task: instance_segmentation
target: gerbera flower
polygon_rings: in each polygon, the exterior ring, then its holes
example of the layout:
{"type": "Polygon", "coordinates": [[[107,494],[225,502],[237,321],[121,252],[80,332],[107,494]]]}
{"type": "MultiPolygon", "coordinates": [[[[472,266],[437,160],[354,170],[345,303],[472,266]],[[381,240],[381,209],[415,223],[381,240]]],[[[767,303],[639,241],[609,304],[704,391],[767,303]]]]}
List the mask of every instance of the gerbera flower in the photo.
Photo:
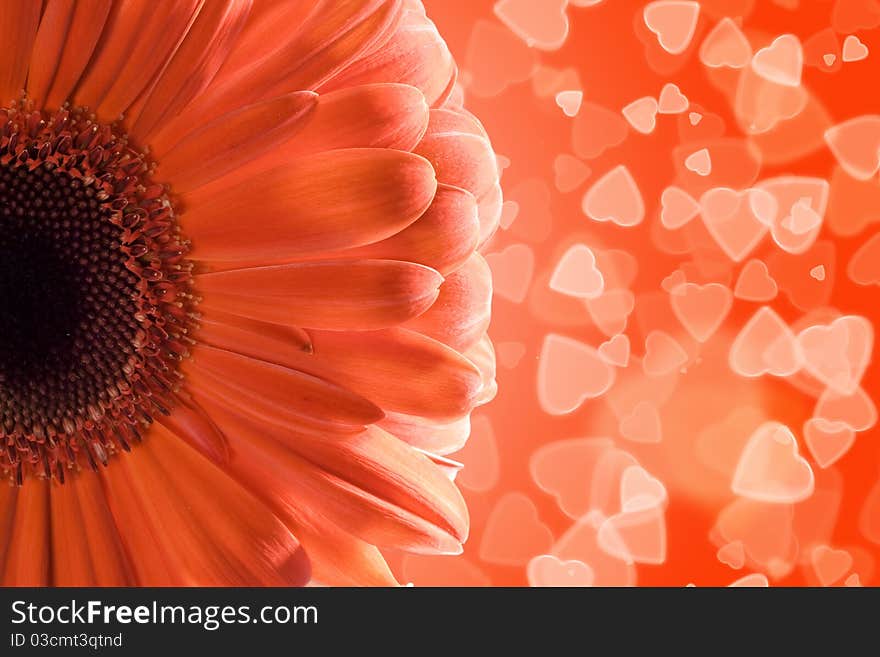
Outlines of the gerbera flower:
{"type": "Polygon", "coordinates": [[[0,580],[7,585],[187,585],[394,584],[380,548],[455,553],[468,534],[468,512],[452,480],[456,464],[442,456],[458,449],[467,437],[469,412],[494,395],[494,355],[486,333],[492,296],[489,272],[479,250],[498,224],[501,200],[496,163],[486,132],[460,104],[454,62],[419,0],[78,0],[14,0],[0,10],[0,103],[0,305],[5,327],[0,352],[0,470],[9,483],[0,485],[0,580]]]}

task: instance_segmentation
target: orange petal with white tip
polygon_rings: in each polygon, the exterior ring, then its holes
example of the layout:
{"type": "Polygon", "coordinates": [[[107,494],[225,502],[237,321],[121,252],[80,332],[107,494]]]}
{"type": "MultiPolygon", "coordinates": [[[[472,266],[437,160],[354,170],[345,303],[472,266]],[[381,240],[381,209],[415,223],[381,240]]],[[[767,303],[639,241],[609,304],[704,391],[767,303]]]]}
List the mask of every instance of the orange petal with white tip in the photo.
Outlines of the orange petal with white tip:
{"type": "Polygon", "coordinates": [[[292,264],[231,270],[200,275],[196,277],[200,292],[205,295],[202,306],[267,322],[310,328],[370,330],[395,326],[417,317],[433,306],[444,279],[435,270],[413,263],[389,260],[340,260],[304,262],[292,264]]]}
{"type": "Polygon", "coordinates": [[[387,238],[413,223],[429,206],[436,190],[434,171],[429,162],[412,154],[391,150],[351,149],[318,154],[304,161],[280,167],[244,184],[225,187],[216,193],[209,185],[184,196],[182,202],[189,208],[184,223],[195,244],[192,255],[196,259],[224,262],[260,260],[266,263],[291,258],[296,255],[364,245],[387,238]],[[254,217],[260,217],[257,227],[251,224],[254,217]]]}
{"type": "Polygon", "coordinates": [[[440,184],[430,207],[412,224],[398,233],[384,240],[360,247],[327,254],[339,257],[403,260],[419,263],[432,268],[445,275],[462,266],[476,248],[480,234],[480,226],[475,199],[469,192],[456,187],[440,184]]]}
{"type": "Polygon", "coordinates": [[[484,258],[475,252],[461,267],[448,275],[439,288],[439,294],[431,306],[426,311],[407,322],[405,327],[418,331],[459,351],[467,350],[480,339],[488,327],[491,313],[492,281],[491,272],[484,258]]]}

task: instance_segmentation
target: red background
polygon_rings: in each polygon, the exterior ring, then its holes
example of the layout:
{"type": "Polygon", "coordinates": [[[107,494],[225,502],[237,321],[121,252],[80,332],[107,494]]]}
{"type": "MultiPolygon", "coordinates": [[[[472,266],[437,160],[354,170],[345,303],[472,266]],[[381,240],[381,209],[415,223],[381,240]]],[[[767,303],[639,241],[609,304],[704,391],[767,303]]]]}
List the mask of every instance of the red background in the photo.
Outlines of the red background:
{"type": "MultiPolygon", "coordinates": [[[[612,434],[604,399],[589,400],[571,414],[553,417],[540,409],[536,389],[538,357],[545,334],[556,332],[596,346],[604,340],[581,307],[547,289],[548,276],[566,248],[575,241],[628,251],[639,265],[632,289],[637,295],[636,309],[627,329],[635,354],[642,354],[646,329],[666,325],[667,319],[651,305],[651,294],[661,293],[660,282],[691,255],[658,247],[656,236],[660,193],[676,179],[672,153],[683,141],[680,117],[659,117],[655,133],[644,137],[631,130],[624,141],[594,158],[580,158],[593,173],[572,192],[562,193],[554,183],[554,162],[558,154],[573,154],[573,123],[555,103],[554,94],[537,88],[545,67],[576,70],[580,87],[563,78],[558,89],[583,88],[584,100],[617,112],[635,98],[657,94],[665,82],[675,82],[707,118],[714,114],[728,137],[742,137],[729,101],[696,55],[700,42],[722,16],[743,16],[743,29],[757,48],[783,33],[795,33],[802,42],[834,25],[837,43],[853,32],[873,51],[865,61],[830,67],[805,67],[803,83],[832,123],[878,110],[880,70],[880,9],[874,1],[803,0],[793,10],[771,0],[705,0],[695,36],[686,53],[674,57],[664,52],[642,22],[642,1],[610,0],[591,8],[568,7],[570,30],[563,46],[554,52],[530,48],[512,36],[500,48],[473,40],[476,26],[507,30],[493,12],[492,0],[425,0],[425,6],[459,63],[468,108],[483,121],[497,153],[510,159],[502,180],[506,199],[519,205],[515,221],[497,235],[487,251],[497,253],[514,244],[526,244],[536,256],[528,296],[521,304],[496,296],[491,333],[494,343],[525,349],[518,364],[499,362],[497,400],[476,412],[475,434],[491,429],[497,451],[482,436],[457,457],[468,467],[486,468],[485,459],[498,456],[497,478],[489,472],[490,489],[475,491],[461,483],[472,514],[472,531],[463,555],[452,557],[392,556],[391,561],[402,581],[428,585],[457,584],[527,585],[526,563],[504,565],[481,553],[489,518],[500,499],[512,492],[525,493],[537,509],[537,519],[558,539],[573,522],[533,480],[528,463],[537,448],[550,442],[585,436],[609,435],[634,454],[668,488],[670,501],[666,514],[668,548],[665,564],[637,566],[638,585],[725,585],[759,568],[751,566],[735,571],[719,561],[709,535],[721,509],[733,499],[728,483],[706,471],[695,455],[695,435],[736,407],[757,404],[764,412],[799,429],[812,410],[813,399],[784,381],[739,379],[723,366],[724,337],[707,344],[706,364],[684,375],[664,412],[664,442],[657,446],[637,447],[612,434]],[[598,176],[621,162],[629,166],[646,202],[647,214],[644,224],[630,230],[593,222],[580,210],[583,193],[598,176]],[[486,75],[497,77],[499,92],[487,95],[486,75]]],[[[854,447],[828,471],[814,466],[818,489],[829,490],[841,500],[836,514],[826,508],[804,509],[797,522],[831,522],[827,544],[849,551],[862,584],[877,583],[873,564],[880,551],[860,530],[859,519],[880,472],[876,428],[858,435],[854,447]]],[[[807,311],[826,305],[876,321],[879,317],[877,287],[858,287],[846,277],[845,265],[854,251],[877,231],[872,225],[846,236],[832,229],[845,209],[834,190],[820,241],[829,243],[826,285],[799,306],[783,293],[770,305],[790,323],[807,311]]],[[[781,156],[779,162],[763,162],[761,179],[789,172],[831,179],[836,161],[821,145],[805,155],[781,156]]],[[[493,539],[524,545],[535,538],[534,518],[491,528],[493,539]]],[[[737,300],[720,334],[735,332],[755,312],[756,305],[737,300]]],[[[772,584],[797,585],[817,583],[803,552],[796,568],[772,584]]],[[[821,139],[824,122],[816,126],[794,126],[783,141],[821,139]]],[[[880,386],[878,367],[871,365],[862,384],[875,400],[880,386]]],[[[775,250],[765,242],[752,256],[769,262],[775,250]]],[[[727,261],[720,277],[734,282],[736,268],[727,261]]],[[[548,11],[563,3],[547,0],[548,11]]]]}

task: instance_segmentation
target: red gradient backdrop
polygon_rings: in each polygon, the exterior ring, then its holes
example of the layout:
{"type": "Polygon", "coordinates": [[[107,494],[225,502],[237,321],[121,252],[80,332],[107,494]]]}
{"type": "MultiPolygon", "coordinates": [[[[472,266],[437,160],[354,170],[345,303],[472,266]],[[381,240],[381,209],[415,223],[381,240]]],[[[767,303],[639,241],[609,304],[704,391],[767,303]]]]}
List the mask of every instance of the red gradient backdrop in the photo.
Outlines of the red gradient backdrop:
{"type": "MultiPolygon", "coordinates": [[[[400,580],[418,585],[523,585],[539,583],[636,583],[640,585],[727,585],[751,573],[765,573],[772,585],[877,584],[880,449],[876,427],[857,433],[853,446],[829,468],[819,467],[804,442],[802,429],[821,391],[809,376],[745,378],[734,373],[727,362],[732,340],[762,304],[737,298],[718,331],[703,344],[690,338],[670,309],[669,275],[679,269],[689,283],[719,283],[732,291],[746,259],[765,262],[780,291],[768,305],[796,330],[844,315],[866,316],[875,326],[880,318],[878,287],[853,283],[846,271],[853,254],[878,232],[880,189],[876,178],[858,183],[844,174],[823,139],[825,129],[852,117],[880,112],[880,5],[872,0],[702,0],[695,34],[683,54],[669,55],[644,23],[644,1],[609,0],[584,8],[558,0],[509,1],[507,9],[535,17],[524,29],[541,38],[530,48],[493,12],[494,0],[424,0],[457,60],[467,105],[483,121],[502,164],[506,204],[501,229],[488,250],[497,288],[491,332],[499,356],[497,400],[474,415],[472,442],[454,458],[465,464],[458,478],[472,514],[472,531],[463,555],[450,557],[390,556],[400,580]],[[662,190],[675,183],[696,198],[709,187],[743,188],[780,175],[814,176],[830,182],[830,199],[818,239],[805,254],[788,255],[768,236],[741,262],[734,262],[719,249],[698,218],[682,229],[668,230],[659,223],[662,190]],[[538,368],[546,335],[559,334],[596,348],[615,332],[601,330],[583,302],[551,290],[548,281],[566,250],[577,242],[596,252],[606,283],[631,291],[635,304],[625,326],[633,357],[607,392],[564,414],[549,414],[539,400],[538,368]],[[543,489],[556,487],[575,499],[581,486],[586,506],[618,494],[622,469],[636,461],[665,487],[669,498],[663,514],[666,544],[661,563],[617,563],[600,549],[559,544],[587,507],[568,510],[543,489]],[[708,68],[700,59],[699,45],[725,15],[739,23],[755,52],[783,33],[795,34],[804,45],[803,109],[782,118],[784,99],[771,95],[742,100],[741,70],[708,68]],[[774,420],[788,425],[815,477],[815,492],[805,501],[787,504],[745,503],[731,491],[731,480],[745,442],[760,422],[774,420]],[[629,169],[645,202],[645,220],[629,228],[591,220],[582,209],[583,195],[603,174],[622,163],[629,169]],[[655,97],[672,81],[691,103],[684,114],[658,115],[653,133],[642,135],[623,121],[620,109],[640,97],[655,97]],[[687,365],[666,377],[645,377],[640,366],[648,334],[658,329],[674,337],[687,354],[687,365]],[[634,406],[645,400],[658,412],[663,440],[650,444],[626,439],[626,423],[641,423],[634,406]],[[607,436],[616,451],[597,468],[572,440],[607,436]],[[681,166],[685,156],[704,147],[713,154],[713,173],[701,178],[681,166]],[[592,576],[571,563],[548,575],[527,564],[544,553],[585,564],[592,576]],[[583,102],[575,117],[567,116],[555,98],[560,91],[583,91],[583,102]],[[851,34],[869,49],[866,59],[844,62],[841,46],[851,34]],[[741,127],[744,118],[766,119],[778,121],[772,129],[749,135],[741,127]],[[560,451],[537,465],[549,444],[560,451]],[[553,50],[551,40],[564,33],[564,44],[553,50]]],[[[880,392],[880,370],[871,361],[860,384],[871,399],[880,392]]]]}

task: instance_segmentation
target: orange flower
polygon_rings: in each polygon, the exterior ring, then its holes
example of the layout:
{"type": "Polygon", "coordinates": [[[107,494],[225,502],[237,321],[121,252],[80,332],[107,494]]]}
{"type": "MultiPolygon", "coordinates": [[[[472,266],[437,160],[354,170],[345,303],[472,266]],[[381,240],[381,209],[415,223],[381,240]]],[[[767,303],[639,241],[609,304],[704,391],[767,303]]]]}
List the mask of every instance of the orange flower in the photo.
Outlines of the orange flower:
{"type": "Polygon", "coordinates": [[[492,281],[479,250],[497,227],[502,199],[494,155],[482,125],[461,106],[454,62],[419,0],[77,0],[8,0],[0,14],[0,103],[0,305],[6,334],[0,349],[0,469],[11,485],[0,485],[0,583],[8,585],[203,585],[394,584],[379,548],[455,553],[468,534],[468,512],[453,482],[456,463],[441,456],[459,449],[468,435],[470,411],[494,395],[494,355],[487,335],[492,281]]]}

